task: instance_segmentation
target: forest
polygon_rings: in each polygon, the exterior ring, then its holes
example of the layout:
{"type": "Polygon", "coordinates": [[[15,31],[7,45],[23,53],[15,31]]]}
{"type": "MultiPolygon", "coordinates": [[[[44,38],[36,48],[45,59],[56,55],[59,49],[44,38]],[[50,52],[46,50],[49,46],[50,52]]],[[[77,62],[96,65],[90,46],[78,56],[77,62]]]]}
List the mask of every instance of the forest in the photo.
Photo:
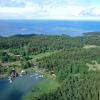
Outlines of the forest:
{"type": "MultiPolygon", "coordinates": [[[[48,73],[51,75],[55,75],[55,79],[60,84],[58,85],[57,85],[55,89],[52,89],[47,92],[43,92],[37,95],[34,95],[34,91],[40,91],[39,88],[35,90],[31,90],[31,95],[26,95],[23,100],[100,100],[100,49],[100,32],[91,32],[89,33],[85,33],[81,36],[77,36],[73,37],[66,35],[44,35],[42,34],[38,35],[34,34],[28,35],[17,35],[6,37],[0,37],[0,74],[9,74],[9,73],[12,68],[16,68],[17,70],[22,69],[28,69],[32,68],[36,65],[39,69],[45,69],[44,73],[48,73]]],[[[51,81],[53,80],[52,78],[51,81]]]]}

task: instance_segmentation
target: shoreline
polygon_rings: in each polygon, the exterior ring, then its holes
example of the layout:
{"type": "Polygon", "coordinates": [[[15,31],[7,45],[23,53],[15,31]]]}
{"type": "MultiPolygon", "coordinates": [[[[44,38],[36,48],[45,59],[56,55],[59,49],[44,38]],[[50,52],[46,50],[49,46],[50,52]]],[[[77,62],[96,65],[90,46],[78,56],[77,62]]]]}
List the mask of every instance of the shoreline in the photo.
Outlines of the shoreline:
{"type": "Polygon", "coordinates": [[[8,77],[8,75],[6,74],[0,74],[0,80],[8,77]]]}

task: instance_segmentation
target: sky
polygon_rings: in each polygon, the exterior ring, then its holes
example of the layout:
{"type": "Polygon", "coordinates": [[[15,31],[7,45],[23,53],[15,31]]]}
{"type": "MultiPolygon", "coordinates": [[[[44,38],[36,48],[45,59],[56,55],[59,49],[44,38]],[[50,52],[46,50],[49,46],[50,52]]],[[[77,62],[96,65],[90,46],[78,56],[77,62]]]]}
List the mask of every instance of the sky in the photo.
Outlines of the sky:
{"type": "Polygon", "coordinates": [[[92,19],[96,20],[100,19],[100,0],[0,0],[0,19],[89,19],[94,20],[92,19]]]}

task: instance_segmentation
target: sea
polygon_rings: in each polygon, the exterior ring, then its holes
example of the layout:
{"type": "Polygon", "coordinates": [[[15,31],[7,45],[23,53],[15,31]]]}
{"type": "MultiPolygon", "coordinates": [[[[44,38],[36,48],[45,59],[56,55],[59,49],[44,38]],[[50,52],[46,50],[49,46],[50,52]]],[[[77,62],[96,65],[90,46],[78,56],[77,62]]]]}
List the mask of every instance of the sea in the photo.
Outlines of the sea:
{"type": "Polygon", "coordinates": [[[83,34],[83,33],[90,32],[100,32],[100,19],[99,21],[95,20],[97,21],[79,20],[0,20],[0,36],[9,36],[19,34],[39,34],[54,35],[59,35],[64,34],[72,36],[79,36],[83,34]]]}

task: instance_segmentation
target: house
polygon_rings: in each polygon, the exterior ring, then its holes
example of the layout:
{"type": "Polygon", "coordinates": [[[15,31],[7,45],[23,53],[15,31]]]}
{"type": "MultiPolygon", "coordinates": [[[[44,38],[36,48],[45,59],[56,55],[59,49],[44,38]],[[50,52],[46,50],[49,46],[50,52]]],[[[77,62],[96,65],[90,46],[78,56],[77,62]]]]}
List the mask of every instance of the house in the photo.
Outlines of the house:
{"type": "Polygon", "coordinates": [[[22,55],[15,55],[17,60],[18,60],[22,59],[22,55]]]}

